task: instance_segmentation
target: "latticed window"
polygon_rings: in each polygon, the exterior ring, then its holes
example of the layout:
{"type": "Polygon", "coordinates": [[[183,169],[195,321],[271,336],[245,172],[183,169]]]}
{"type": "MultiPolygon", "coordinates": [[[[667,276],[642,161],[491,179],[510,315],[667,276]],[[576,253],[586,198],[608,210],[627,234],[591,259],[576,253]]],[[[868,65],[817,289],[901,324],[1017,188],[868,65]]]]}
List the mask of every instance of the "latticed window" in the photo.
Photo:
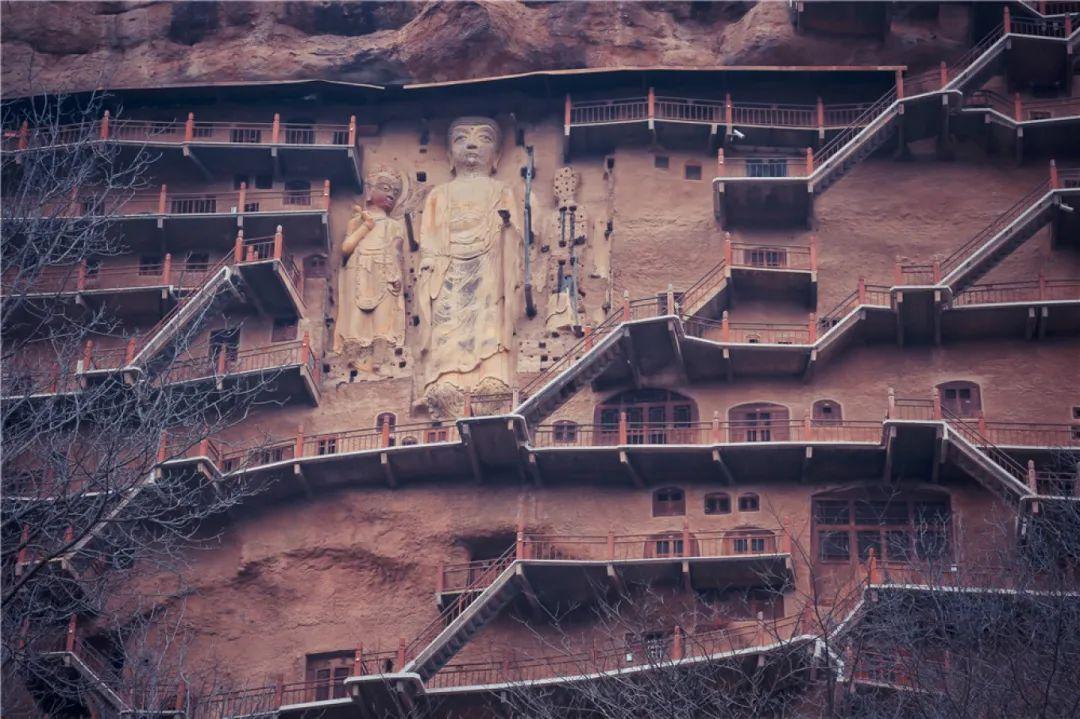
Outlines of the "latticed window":
{"type": "Polygon", "coordinates": [[[685,493],[679,488],[671,487],[656,490],[653,494],[653,516],[680,516],[685,514],[685,493]]]}
{"type": "Polygon", "coordinates": [[[928,560],[947,558],[950,554],[949,525],[951,521],[951,512],[948,499],[928,496],[909,498],[822,498],[814,500],[813,515],[819,560],[828,561],[866,560],[872,551],[876,557],[891,561],[907,562],[913,559],[928,560]]]}
{"type": "Polygon", "coordinates": [[[759,511],[760,505],[759,495],[753,493],[744,493],[738,497],[738,510],[741,512],[754,512],[759,511]]]}
{"type": "Polygon", "coordinates": [[[789,412],[786,406],[768,403],[753,403],[734,407],[729,412],[731,442],[758,442],[785,441],[789,439],[789,412]]]}
{"type": "Polygon", "coordinates": [[[311,686],[311,695],[306,699],[310,701],[325,701],[331,699],[348,697],[344,681],[352,672],[354,656],[354,650],[343,650],[339,651],[308,655],[306,676],[308,682],[311,686]]]}
{"type": "Polygon", "coordinates": [[[621,393],[606,400],[596,408],[595,420],[606,443],[614,443],[618,436],[620,412],[625,412],[627,420],[627,443],[632,444],[654,444],[685,443],[689,441],[691,429],[697,417],[697,408],[693,400],[678,393],[666,390],[652,389],[641,389],[621,393]]]}
{"type": "Polygon", "coordinates": [[[812,422],[814,426],[827,426],[839,423],[842,419],[842,410],[839,403],[831,400],[819,400],[814,402],[812,409],[812,422]]]}
{"type": "Polygon", "coordinates": [[[573,443],[577,441],[578,431],[578,423],[568,420],[559,420],[554,423],[553,428],[553,437],[555,442],[564,443],[573,443]]]}
{"type": "Polygon", "coordinates": [[[338,442],[337,437],[326,437],[318,440],[317,447],[317,454],[321,456],[326,455],[336,454],[338,450],[338,442]]]}
{"type": "Polygon", "coordinates": [[[160,255],[141,255],[139,261],[138,274],[141,276],[157,276],[161,275],[163,268],[162,259],[160,255]]]}
{"type": "Polygon", "coordinates": [[[954,381],[938,385],[942,410],[949,412],[959,417],[976,417],[981,409],[981,398],[979,385],[969,381],[954,381]]]}
{"type": "Polygon", "coordinates": [[[727,514],[731,512],[731,496],[725,493],[712,493],[705,496],[704,503],[704,512],[706,515],[727,514]]]}

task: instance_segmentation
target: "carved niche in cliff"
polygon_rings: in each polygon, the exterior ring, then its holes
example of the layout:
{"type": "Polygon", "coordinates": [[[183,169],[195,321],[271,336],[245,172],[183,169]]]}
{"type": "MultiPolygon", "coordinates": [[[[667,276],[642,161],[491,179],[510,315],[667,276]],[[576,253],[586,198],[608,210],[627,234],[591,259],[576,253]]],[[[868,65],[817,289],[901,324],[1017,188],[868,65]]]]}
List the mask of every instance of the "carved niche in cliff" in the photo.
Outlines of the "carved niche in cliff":
{"type": "Polygon", "coordinates": [[[392,370],[399,365],[405,339],[406,318],[403,291],[403,245],[406,232],[402,221],[391,215],[403,192],[403,179],[398,170],[378,164],[365,174],[365,203],[354,207],[342,245],[342,254],[345,265],[339,279],[339,313],[336,323],[335,350],[347,357],[354,368],[378,374],[395,374],[392,370]]]}
{"type": "Polygon", "coordinates": [[[516,370],[513,346],[515,322],[520,313],[523,278],[523,249],[519,209],[511,187],[492,176],[497,164],[502,134],[496,120],[480,117],[461,117],[451,123],[448,132],[448,150],[454,178],[432,189],[425,200],[419,239],[421,258],[415,301],[419,323],[419,366],[415,375],[417,400],[437,415],[444,415],[461,406],[463,394],[483,395],[510,392],[516,370]]]}

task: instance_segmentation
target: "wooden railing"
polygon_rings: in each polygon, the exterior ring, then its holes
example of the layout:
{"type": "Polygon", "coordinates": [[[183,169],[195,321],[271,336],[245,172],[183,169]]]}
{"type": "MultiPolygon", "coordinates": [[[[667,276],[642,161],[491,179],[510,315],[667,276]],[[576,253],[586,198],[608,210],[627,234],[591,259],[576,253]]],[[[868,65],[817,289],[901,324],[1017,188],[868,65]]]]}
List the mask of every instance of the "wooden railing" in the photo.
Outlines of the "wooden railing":
{"type": "Polygon", "coordinates": [[[882,430],[880,420],[813,420],[807,417],[801,420],[730,421],[643,423],[627,421],[623,412],[617,424],[605,425],[584,424],[570,426],[558,424],[540,425],[534,431],[531,441],[532,447],[595,447],[639,445],[711,445],[762,442],[833,442],[880,443],[882,430]]]}
{"type": "Polygon", "coordinates": [[[728,312],[724,311],[721,321],[698,318],[684,318],[684,325],[687,334],[726,343],[785,345],[803,345],[812,344],[816,341],[818,325],[816,315],[811,313],[809,321],[805,324],[783,323],[734,323],[729,321],[728,312]]]}
{"type": "Polygon", "coordinates": [[[784,245],[765,245],[734,242],[727,242],[729,257],[726,258],[732,267],[743,267],[769,269],[800,270],[816,270],[816,241],[812,236],[810,246],[784,245]]]}
{"type": "Polygon", "coordinates": [[[846,296],[835,306],[818,318],[818,331],[823,334],[837,325],[847,316],[859,306],[891,307],[891,295],[889,286],[867,284],[864,279],[860,277],[856,290],[846,296]]]}
{"type": "MultiPolygon", "coordinates": [[[[161,260],[150,262],[127,260],[105,260],[100,263],[90,264],[85,261],[72,265],[46,267],[34,278],[26,283],[25,292],[45,294],[68,294],[89,291],[122,290],[146,287],[173,287],[186,290],[196,288],[204,281],[210,268],[206,262],[174,261],[170,252],[166,253],[161,260]]],[[[5,282],[5,294],[12,292],[16,283],[14,279],[5,282]]]]}
{"type": "Polygon", "coordinates": [[[648,102],[646,97],[583,102],[574,103],[569,106],[568,118],[570,126],[640,121],[648,119],[648,102]]]}
{"type": "Polygon", "coordinates": [[[31,128],[26,124],[17,129],[6,129],[3,134],[3,151],[10,151],[65,146],[83,142],[104,141],[156,145],[237,145],[339,147],[357,147],[357,119],[353,115],[347,124],[305,123],[282,123],[279,114],[275,114],[272,122],[216,121],[197,121],[193,112],[188,114],[186,120],[161,121],[157,120],[114,119],[107,110],[99,121],[75,123],[51,128],[31,128]]]}
{"type": "Polygon", "coordinates": [[[313,359],[307,335],[301,340],[242,350],[233,350],[224,344],[208,344],[189,347],[171,364],[162,379],[167,383],[182,382],[276,369],[295,365],[306,366],[318,382],[318,365],[313,359]]]}
{"type": "Polygon", "coordinates": [[[970,108],[989,108],[1017,122],[1021,122],[1045,119],[1080,116],[1080,97],[1065,97],[1031,100],[1024,100],[1019,93],[1015,93],[1011,98],[994,91],[983,89],[971,93],[965,98],[964,105],[970,108]]]}
{"type": "Polygon", "coordinates": [[[681,529],[669,530],[649,533],[592,535],[561,535],[525,533],[522,538],[521,560],[601,561],[621,561],[651,559],[732,557],[781,554],[791,554],[791,538],[784,529],[740,529],[693,531],[686,525],[681,529]]]}
{"type": "Polygon", "coordinates": [[[952,305],[958,306],[1037,301],[1057,301],[1080,300],[1080,279],[1056,279],[1048,280],[1041,276],[1038,280],[980,284],[969,286],[953,298],[952,305]]]}
{"type": "Polygon", "coordinates": [[[802,154],[762,156],[733,156],[725,153],[722,149],[718,151],[718,177],[725,178],[804,178],[812,174],[814,166],[814,152],[807,147],[802,154]]]}

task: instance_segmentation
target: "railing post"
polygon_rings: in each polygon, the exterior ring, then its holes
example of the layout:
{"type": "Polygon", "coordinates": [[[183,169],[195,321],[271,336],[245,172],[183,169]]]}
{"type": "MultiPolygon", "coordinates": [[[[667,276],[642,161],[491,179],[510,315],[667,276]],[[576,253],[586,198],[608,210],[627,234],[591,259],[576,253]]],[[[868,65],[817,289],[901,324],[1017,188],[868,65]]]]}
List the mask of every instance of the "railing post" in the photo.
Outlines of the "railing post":
{"type": "Polygon", "coordinates": [[[762,611],[756,612],[756,628],[757,628],[755,640],[755,646],[762,646],[765,644],[766,638],[764,615],[762,611]]]}
{"type": "Polygon", "coordinates": [[[940,260],[936,258],[932,260],[932,281],[935,285],[939,283],[941,278],[940,273],[940,260]]]}
{"type": "Polygon", "coordinates": [[[77,282],[76,289],[79,293],[84,290],[86,285],[87,263],[86,258],[80,260],[77,272],[77,282]]]}
{"type": "Polygon", "coordinates": [[[1059,189],[1061,188],[1057,165],[1055,160],[1051,159],[1049,162],[1050,174],[1050,189],[1059,189]]]}
{"type": "Polygon", "coordinates": [[[681,660],[684,656],[684,640],[682,627],[680,625],[676,625],[674,629],[672,653],[672,658],[675,662],[681,660]]]}
{"type": "Polygon", "coordinates": [[[898,69],[895,73],[895,79],[896,91],[897,99],[904,99],[904,88],[903,71],[898,69]]]}
{"type": "Polygon", "coordinates": [[[380,445],[382,448],[386,448],[390,446],[390,425],[389,418],[384,416],[380,424],[380,445]]]}
{"type": "Polygon", "coordinates": [[[692,541],[692,537],[690,532],[688,520],[684,518],[682,530],[683,551],[682,554],[683,557],[690,557],[695,556],[691,543],[692,541]]]}
{"type": "Polygon", "coordinates": [[[1040,269],[1038,279],[1038,300],[1046,300],[1046,280],[1044,271],[1040,269]]]}
{"type": "Polygon", "coordinates": [[[473,417],[473,410],[471,394],[470,392],[465,392],[463,400],[463,417],[473,417]]]}
{"type": "Polygon", "coordinates": [[[238,203],[237,212],[239,215],[243,215],[245,211],[247,187],[246,182],[241,182],[238,195],[238,203]]]}
{"type": "Polygon", "coordinates": [[[300,352],[300,365],[306,365],[310,358],[311,349],[310,346],[310,335],[308,331],[305,331],[302,338],[300,352]]]}
{"type": "Polygon", "coordinates": [[[166,253],[164,257],[162,273],[162,278],[163,284],[170,284],[172,257],[171,253],[166,253]]]}
{"type": "MultiPolygon", "coordinates": [[[[724,108],[725,116],[726,136],[730,137],[733,133],[733,106],[730,92],[725,94],[725,103],[724,108]]],[[[721,159],[722,157],[722,149],[721,151],[721,159]]]]}
{"type": "Polygon", "coordinates": [[[1014,110],[1014,120],[1018,122],[1022,121],[1022,99],[1020,93],[1016,92],[1014,95],[1013,112],[1014,110]]]}
{"type": "Polygon", "coordinates": [[[723,148],[718,148],[717,153],[717,177],[725,177],[725,157],[723,148]]]}
{"type": "Polygon", "coordinates": [[[28,524],[24,524],[20,541],[21,546],[17,555],[17,565],[25,565],[28,561],[30,552],[29,547],[29,537],[30,529],[28,524]]]}
{"type": "Polygon", "coordinates": [[[234,247],[234,262],[237,263],[244,261],[243,252],[244,241],[243,230],[239,229],[237,235],[234,247]]]}
{"type": "Polygon", "coordinates": [[[110,114],[108,110],[105,110],[100,124],[100,140],[108,140],[110,132],[110,114]]]}
{"type": "Polygon", "coordinates": [[[879,568],[876,553],[872,546],[868,551],[868,577],[870,584],[879,584],[880,582],[879,568]]]}
{"type": "Polygon", "coordinates": [[[74,653],[77,639],[77,616],[73,613],[70,618],[65,641],[65,650],[70,653],[74,653]]]}
{"type": "Polygon", "coordinates": [[[355,115],[351,115],[349,120],[348,129],[348,145],[353,148],[356,145],[357,133],[357,120],[355,115]]]}
{"type": "Polygon", "coordinates": [[[865,278],[860,276],[858,280],[857,291],[857,303],[860,305],[866,305],[866,285],[865,278]]]}
{"type": "Polygon", "coordinates": [[[323,196],[324,209],[328,210],[330,206],[330,181],[331,180],[327,179],[324,181],[323,196]]]}
{"type": "Polygon", "coordinates": [[[733,244],[730,232],[724,232],[724,262],[727,267],[733,267],[733,244]]]}
{"type": "Polygon", "coordinates": [[[980,408],[977,413],[977,425],[978,431],[981,436],[986,437],[987,435],[987,428],[984,413],[980,408]]]}
{"type": "Polygon", "coordinates": [[[711,432],[712,430],[712,440],[713,444],[719,444],[722,442],[721,429],[722,428],[719,411],[714,411],[712,421],[711,432]]]}
{"type": "Polygon", "coordinates": [[[810,238],[809,251],[809,260],[810,270],[814,273],[817,269],[817,241],[816,234],[812,234],[810,238]]]}
{"type": "Polygon", "coordinates": [[[93,340],[87,340],[84,346],[83,357],[83,371],[88,371],[91,367],[93,348],[93,340]]]}
{"type": "Polygon", "coordinates": [[[228,353],[228,349],[226,345],[223,344],[218,347],[219,351],[216,360],[216,371],[218,377],[223,377],[226,372],[226,357],[228,353]]]}
{"type": "Polygon", "coordinates": [[[128,341],[125,353],[125,365],[130,365],[133,361],[135,356],[136,340],[135,336],[131,336],[128,341]]]}
{"type": "Polygon", "coordinates": [[[813,441],[813,428],[810,413],[805,413],[803,420],[804,440],[808,442],[813,441]]]}
{"type": "Polygon", "coordinates": [[[1033,493],[1038,494],[1037,485],[1036,472],[1034,460],[1029,459],[1027,463],[1027,482],[1030,489],[1033,493]]]}
{"type": "Polygon", "coordinates": [[[192,142],[194,135],[194,113],[189,111],[187,119],[185,122],[184,138],[184,142],[192,142]]]}
{"type": "Polygon", "coordinates": [[[782,522],[780,544],[777,548],[782,554],[794,555],[793,541],[791,531],[792,521],[790,516],[786,515],[782,517],[782,522]]]}
{"type": "Polygon", "coordinates": [[[272,127],[272,132],[271,143],[277,145],[280,141],[280,130],[281,126],[280,117],[280,113],[274,113],[272,127]]]}
{"type": "Polygon", "coordinates": [[[647,95],[647,107],[648,119],[650,128],[653,126],[655,118],[655,91],[653,87],[649,87],[647,95]]]}
{"type": "Polygon", "coordinates": [[[159,197],[158,210],[158,214],[165,214],[166,210],[167,188],[167,184],[162,184],[160,188],[159,197]]]}
{"type": "Polygon", "coordinates": [[[675,315],[675,305],[673,284],[669,282],[666,293],[666,314],[671,315],[675,315]]]}
{"type": "Polygon", "coordinates": [[[609,528],[607,535],[607,557],[610,561],[615,559],[615,538],[613,530],[609,528]]]}
{"type": "Polygon", "coordinates": [[[1003,9],[1003,30],[1005,34],[1011,33],[1011,19],[1009,7],[1005,6],[1003,9]]]}
{"type": "Polygon", "coordinates": [[[888,387],[887,404],[887,411],[886,418],[895,418],[895,403],[896,399],[895,395],[895,391],[893,387],[888,387]]]}
{"type": "Polygon", "coordinates": [[[436,594],[441,596],[445,590],[445,564],[442,562],[437,563],[436,590],[436,594]]]}
{"type": "Polygon", "coordinates": [[[1067,13],[1064,19],[1064,26],[1065,38],[1069,37],[1072,33],[1072,15],[1067,13]]]}
{"type": "Polygon", "coordinates": [[[939,70],[940,84],[942,89],[944,89],[948,83],[948,67],[945,61],[940,61],[939,66],[939,70]]]}
{"type": "Polygon", "coordinates": [[[402,637],[399,640],[397,652],[397,669],[399,672],[406,662],[406,639],[402,637]]]}
{"type": "Polygon", "coordinates": [[[583,328],[584,340],[584,346],[587,351],[593,347],[594,341],[593,333],[591,325],[587,325],[583,328]]]}
{"type": "Polygon", "coordinates": [[[625,410],[620,410],[619,416],[618,435],[618,442],[620,445],[624,445],[628,444],[628,425],[627,414],[625,410]]]}
{"type": "Polygon", "coordinates": [[[814,344],[817,339],[817,318],[815,312],[810,312],[808,318],[808,344],[814,344]]]}
{"type": "Polygon", "coordinates": [[[814,165],[813,148],[807,147],[805,151],[806,159],[806,163],[807,169],[806,171],[808,176],[813,174],[814,169],[814,165]]]}
{"type": "Polygon", "coordinates": [[[624,289],[622,304],[622,322],[628,322],[631,318],[631,312],[629,291],[624,289]]]}
{"type": "Polygon", "coordinates": [[[818,125],[819,138],[823,138],[825,130],[825,112],[822,98],[819,95],[816,100],[817,125],[818,125]]]}
{"type": "Polygon", "coordinates": [[[186,684],[182,679],[178,684],[174,707],[177,712],[183,712],[186,704],[186,699],[187,689],[186,684]]]}
{"type": "Polygon", "coordinates": [[[167,433],[163,431],[159,439],[157,455],[156,462],[161,463],[167,459],[168,454],[167,450],[168,444],[167,433]]]}
{"type": "Polygon", "coordinates": [[[564,135],[569,136],[570,132],[572,112],[571,96],[568,92],[565,96],[564,109],[564,135]]]}
{"type": "Polygon", "coordinates": [[[277,225],[275,230],[273,250],[273,259],[277,260],[281,260],[283,256],[283,229],[281,225],[277,225]]]}
{"type": "Polygon", "coordinates": [[[942,420],[942,411],[940,391],[936,386],[932,390],[932,410],[933,414],[932,419],[937,420],[942,420]]]}
{"type": "Polygon", "coordinates": [[[901,259],[898,255],[895,260],[894,269],[894,286],[900,286],[904,284],[903,277],[903,269],[901,259]]]}
{"type": "Polygon", "coordinates": [[[29,143],[29,125],[27,120],[24,120],[21,125],[19,130],[18,149],[20,150],[24,150],[28,149],[29,143]]]}
{"type": "Polygon", "coordinates": [[[726,343],[730,341],[730,329],[729,312],[725,309],[722,314],[721,325],[721,341],[726,343]]]}
{"type": "MultiPolygon", "coordinates": [[[[352,672],[354,676],[359,676],[363,674],[363,648],[361,643],[354,652],[353,668],[352,672]]],[[[441,571],[440,576],[441,578],[441,571]]]]}
{"type": "Polygon", "coordinates": [[[298,424],[294,441],[294,459],[297,459],[303,456],[304,440],[304,432],[302,424],[298,424]]]}
{"type": "Polygon", "coordinates": [[[526,559],[526,551],[524,527],[523,520],[519,519],[517,525],[516,531],[515,554],[515,558],[520,561],[526,559]]]}
{"type": "Polygon", "coordinates": [[[283,705],[284,685],[284,676],[280,673],[276,675],[275,682],[274,705],[275,707],[279,707],[283,705]]]}

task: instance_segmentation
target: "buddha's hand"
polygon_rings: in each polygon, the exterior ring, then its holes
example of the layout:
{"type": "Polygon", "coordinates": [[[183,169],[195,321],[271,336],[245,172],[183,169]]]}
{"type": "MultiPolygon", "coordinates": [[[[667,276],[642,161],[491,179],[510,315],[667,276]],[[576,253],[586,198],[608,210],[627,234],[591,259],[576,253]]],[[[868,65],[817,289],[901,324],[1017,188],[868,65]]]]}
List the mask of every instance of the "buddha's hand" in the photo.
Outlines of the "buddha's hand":
{"type": "Polygon", "coordinates": [[[375,225],[375,221],[373,217],[365,210],[361,210],[360,214],[360,218],[363,224],[368,230],[373,229],[375,225]]]}

